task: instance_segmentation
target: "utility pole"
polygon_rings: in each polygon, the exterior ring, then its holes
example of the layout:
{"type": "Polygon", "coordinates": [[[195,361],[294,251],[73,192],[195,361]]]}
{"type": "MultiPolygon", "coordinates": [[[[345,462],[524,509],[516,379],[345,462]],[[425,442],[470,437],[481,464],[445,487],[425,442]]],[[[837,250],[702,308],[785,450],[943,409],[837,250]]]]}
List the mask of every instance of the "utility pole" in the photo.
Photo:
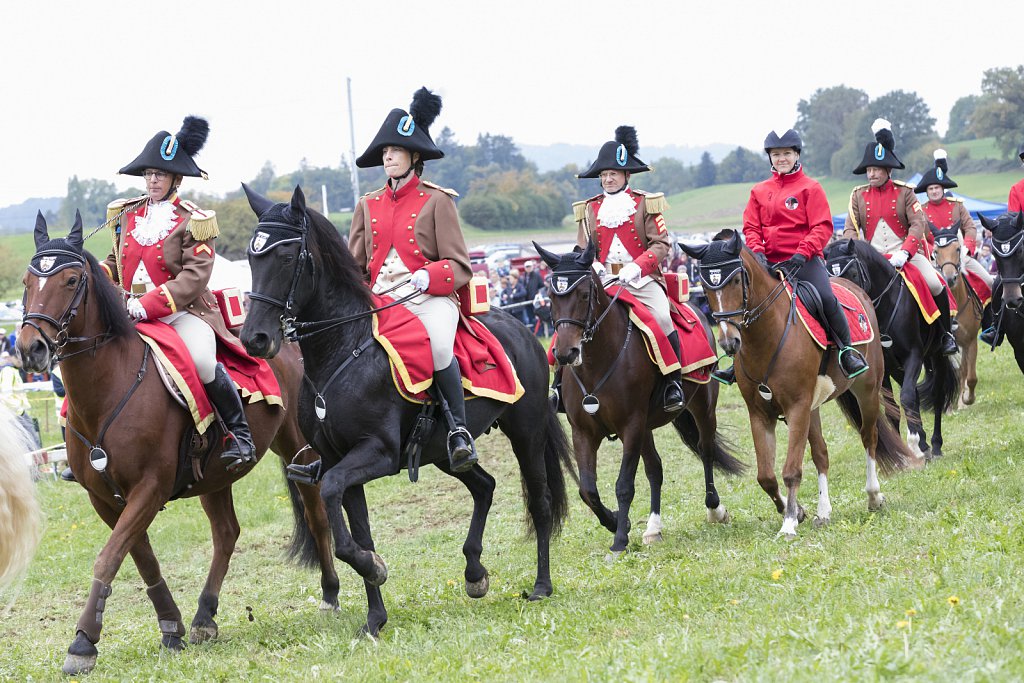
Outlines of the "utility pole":
{"type": "Polygon", "coordinates": [[[359,189],[358,171],[355,162],[356,158],[354,128],[354,124],[351,87],[351,77],[346,77],[347,85],[348,105],[350,129],[350,171],[352,183],[353,199],[353,211],[355,210],[360,196],[359,189]]]}

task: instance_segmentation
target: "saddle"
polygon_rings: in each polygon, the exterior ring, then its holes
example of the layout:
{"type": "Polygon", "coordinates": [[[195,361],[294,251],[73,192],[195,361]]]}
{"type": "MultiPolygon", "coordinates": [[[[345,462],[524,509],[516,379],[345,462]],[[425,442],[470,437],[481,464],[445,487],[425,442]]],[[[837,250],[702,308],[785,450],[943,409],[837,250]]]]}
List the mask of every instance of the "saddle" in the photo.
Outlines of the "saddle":
{"type": "MultiPolygon", "coordinates": [[[[823,349],[836,346],[827,333],[821,298],[816,289],[808,282],[798,281],[796,289],[796,308],[800,321],[818,346],[823,349]]],[[[850,329],[851,345],[868,344],[874,337],[874,331],[870,325],[866,311],[860,299],[851,291],[838,282],[831,282],[832,289],[846,318],[850,329]]],[[[787,292],[792,299],[794,295],[793,285],[787,284],[787,292]]]]}

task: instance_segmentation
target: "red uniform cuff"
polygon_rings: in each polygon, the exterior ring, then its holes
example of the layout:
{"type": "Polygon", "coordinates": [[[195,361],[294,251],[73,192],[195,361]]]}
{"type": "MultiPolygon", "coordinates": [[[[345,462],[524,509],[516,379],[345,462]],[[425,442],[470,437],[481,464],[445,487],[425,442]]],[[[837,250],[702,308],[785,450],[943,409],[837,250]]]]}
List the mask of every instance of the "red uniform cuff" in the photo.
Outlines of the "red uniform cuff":
{"type": "Polygon", "coordinates": [[[168,293],[165,288],[161,287],[150,291],[140,298],[140,302],[143,306],[147,314],[148,319],[157,319],[175,313],[176,309],[168,293]]]}
{"type": "Polygon", "coordinates": [[[655,254],[651,250],[647,250],[633,261],[641,268],[641,277],[650,275],[657,270],[658,264],[658,260],[655,254]]]}
{"type": "Polygon", "coordinates": [[[964,244],[966,247],[969,255],[973,257],[975,253],[976,247],[976,241],[970,238],[964,238],[964,244]]]}
{"type": "Polygon", "coordinates": [[[919,251],[919,240],[911,234],[906,239],[901,247],[904,250],[912,257],[919,251]]]}
{"type": "Polygon", "coordinates": [[[426,293],[435,296],[449,296],[454,290],[454,273],[448,260],[445,259],[440,261],[431,263],[423,268],[429,273],[430,279],[426,293]]]}

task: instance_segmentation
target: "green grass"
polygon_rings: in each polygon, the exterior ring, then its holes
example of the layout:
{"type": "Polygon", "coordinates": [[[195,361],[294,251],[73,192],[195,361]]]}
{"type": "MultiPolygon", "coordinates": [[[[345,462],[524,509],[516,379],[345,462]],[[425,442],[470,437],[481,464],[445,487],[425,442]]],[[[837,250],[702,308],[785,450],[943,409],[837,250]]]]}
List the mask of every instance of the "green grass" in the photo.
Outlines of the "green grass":
{"type": "Polygon", "coordinates": [[[951,160],[957,160],[965,149],[971,159],[989,159],[999,161],[1003,161],[1005,158],[1003,153],[997,145],[994,137],[988,137],[986,138],[957,142],[945,144],[944,147],[947,151],[951,160]]]}
{"type": "MultiPolygon", "coordinates": [[[[292,524],[278,462],[269,457],[233,491],[243,533],[220,599],[220,641],[190,648],[176,657],[160,653],[156,621],[133,564],[124,564],[108,601],[95,680],[132,680],[512,680],[1019,680],[1024,674],[1021,562],[1024,558],[1024,481],[1016,471],[1024,446],[1024,381],[1005,346],[995,354],[982,353],[978,405],[945,418],[946,457],[919,471],[882,479],[887,505],[879,514],[866,511],[863,452],[853,431],[830,404],[823,414],[832,460],[833,523],[821,530],[804,523],[795,542],[776,540],[780,519],[752,476],[718,479],[719,490],[735,521],[724,527],[704,522],[702,470],[669,429],[658,430],[658,444],[665,462],[664,543],[650,548],[638,543],[648,508],[646,479],[639,475],[631,550],[612,564],[603,559],[611,539],[573,492],[571,518],[551,550],[555,596],[533,605],[519,596],[533,584],[534,547],[523,533],[519,485],[507,441],[495,433],[480,440],[481,459],[499,482],[485,538],[484,561],[491,571],[491,593],[477,602],[463,595],[461,544],[468,524],[469,496],[455,481],[428,469],[415,486],[401,475],[368,486],[376,542],[392,573],[383,590],[391,619],[377,641],[353,637],[364,617],[364,588],[349,568],[341,565],[341,612],[319,613],[319,574],[287,565],[281,558],[292,524]]],[[[38,487],[48,524],[37,557],[0,628],[5,644],[0,680],[56,680],[91,580],[93,562],[108,534],[79,487],[44,480],[38,487]]],[[[151,527],[150,538],[188,623],[210,559],[209,528],[196,500],[172,502],[151,527]]],[[[754,462],[745,410],[734,387],[723,391],[719,419],[744,461],[754,462]]],[[[620,444],[607,442],[601,452],[600,486],[611,502],[620,444]]],[[[800,499],[813,512],[817,490],[809,458],[800,499]]]]}

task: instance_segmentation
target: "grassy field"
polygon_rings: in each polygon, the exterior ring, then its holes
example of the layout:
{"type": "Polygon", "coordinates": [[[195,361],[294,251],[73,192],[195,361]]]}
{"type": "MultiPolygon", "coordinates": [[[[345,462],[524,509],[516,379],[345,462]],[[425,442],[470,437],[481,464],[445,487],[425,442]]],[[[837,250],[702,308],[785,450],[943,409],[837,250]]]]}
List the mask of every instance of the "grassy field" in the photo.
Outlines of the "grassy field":
{"type": "MultiPolygon", "coordinates": [[[[519,487],[507,441],[495,434],[480,439],[481,460],[500,481],[485,538],[484,561],[491,571],[491,593],[477,602],[463,595],[461,545],[468,523],[470,497],[456,482],[431,469],[414,485],[402,476],[374,483],[368,491],[377,546],[392,572],[384,589],[391,620],[377,641],[353,636],[364,618],[364,589],[352,571],[341,565],[341,611],[318,613],[319,576],[283,562],[292,520],[279,466],[271,457],[235,487],[234,496],[243,532],[219,604],[220,639],[173,656],[159,652],[159,633],[140,578],[130,561],[120,570],[105,615],[96,680],[469,680],[640,681],[667,680],[1020,680],[1024,672],[1021,562],[1024,558],[1024,481],[1015,471],[1024,449],[1024,381],[1006,347],[995,354],[981,353],[979,404],[946,419],[946,456],[929,467],[882,480],[887,506],[877,514],[865,509],[863,451],[834,406],[826,407],[823,421],[832,456],[833,523],[825,529],[803,524],[794,543],[775,539],[781,521],[752,476],[718,480],[723,502],[734,516],[727,527],[705,523],[700,467],[667,428],[659,431],[658,444],[666,464],[664,502],[665,542],[648,548],[639,542],[647,509],[647,480],[639,476],[632,548],[613,564],[604,559],[611,539],[573,493],[567,528],[551,549],[555,596],[540,603],[526,603],[520,595],[533,584],[534,544],[524,537],[519,487]]],[[[0,624],[5,646],[0,662],[0,680],[56,680],[91,580],[93,560],[108,535],[79,487],[43,480],[38,492],[47,516],[45,535],[32,568],[0,624]]],[[[209,528],[196,500],[172,502],[151,527],[151,539],[188,623],[210,559],[209,528]]],[[[744,460],[754,463],[745,411],[734,388],[723,391],[719,420],[744,460]]],[[[601,488],[611,501],[619,444],[607,443],[601,451],[601,488]]],[[[813,510],[816,488],[809,459],[800,499],[813,510]]]]}

